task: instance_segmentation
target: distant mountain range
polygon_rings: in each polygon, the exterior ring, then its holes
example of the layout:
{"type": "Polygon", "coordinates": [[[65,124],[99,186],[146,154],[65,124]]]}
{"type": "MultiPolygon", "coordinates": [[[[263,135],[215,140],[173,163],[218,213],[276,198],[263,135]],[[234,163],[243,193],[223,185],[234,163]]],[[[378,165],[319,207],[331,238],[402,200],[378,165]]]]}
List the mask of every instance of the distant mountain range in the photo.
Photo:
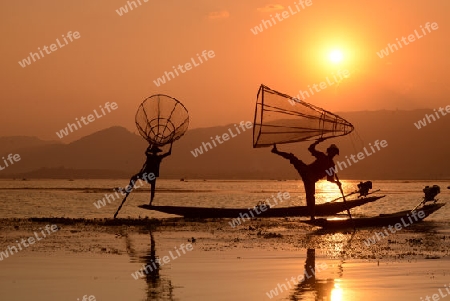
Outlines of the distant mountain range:
{"type": "MultiPolygon", "coordinates": [[[[345,156],[356,155],[365,147],[369,150],[369,142],[373,145],[375,140],[387,140],[388,146],[338,172],[341,179],[384,179],[425,180],[450,179],[450,142],[449,138],[450,124],[450,116],[445,116],[419,129],[413,124],[424,119],[425,114],[433,114],[432,110],[416,110],[412,111],[381,111],[340,113],[340,115],[355,125],[355,134],[328,140],[318,146],[318,150],[324,150],[332,143],[338,144],[342,154],[335,161],[346,161],[345,156]]],[[[146,141],[122,127],[112,127],[87,136],[68,144],[64,144],[58,141],[43,141],[35,137],[0,137],[0,157],[5,157],[10,153],[21,155],[21,160],[0,171],[0,178],[61,178],[65,179],[86,178],[128,178],[140,169],[145,160],[146,141]]],[[[299,177],[288,161],[271,153],[269,148],[252,149],[252,128],[195,157],[191,153],[205,142],[211,142],[211,137],[232,131],[236,134],[235,125],[231,125],[189,130],[184,137],[174,143],[172,155],[164,160],[161,166],[160,178],[233,179],[298,179],[299,177]]],[[[278,149],[292,152],[307,163],[312,162],[313,158],[307,152],[308,142],[286,145],[279,145],[278,149]]],[[[2,159],[0,165],[4,167],[2,159]]]]}

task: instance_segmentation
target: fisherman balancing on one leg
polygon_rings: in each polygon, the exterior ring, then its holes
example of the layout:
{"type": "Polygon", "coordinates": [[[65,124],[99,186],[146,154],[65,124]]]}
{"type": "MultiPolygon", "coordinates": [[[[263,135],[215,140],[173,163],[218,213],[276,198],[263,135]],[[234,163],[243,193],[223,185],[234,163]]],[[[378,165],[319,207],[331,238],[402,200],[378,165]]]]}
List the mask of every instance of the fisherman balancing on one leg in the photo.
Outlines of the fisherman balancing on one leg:
{"type": "MultiPolygon", "coordinates": [[[[155,194],[156,182],[156,178],[159,177],[159,170],[162,159],[163,159],[171,154],[173,142],[172,141],[169,151],[166,153],[161,155],[157,154],[163,151],[156,145],[150,145],[147,149],[145,153],[146,157],[146,161],[141,169],[138,173],[131,177],[128,187],[133,188],[135,184],[138,179],[143,179],[147,181],[151,186],[151,192],[149,205],[153,205],[152,204],[155,194]]],[[[121,208],[132,189],[127,189],[126,195],[114,216],[116,217],[121,208]]]]}
{"type": "Polygon", "coordinates": [[[325,172],[328,170],[334,170],[335,163],[333,161],[334,156],[339,154],[339,150],[335,144],[331,144],[329,148],[326,150],[327,154],[326,154],[315,149],[315,146],[326,139],[320,138],[314,143],[310,145],[308,149],[312,155],[317,159],[314,162],[308,165],[291,153],[282,152],[277,149],[275,143],[273,147],[272,152],[286,159],[290,160],[290,162],[298,172],[301,177],[304,184],[306,195],[306,201],[310,212],[311,220],[315,220],[315,183],[326,176],[328,181],[337,184],[341,189],[341,183],[336,179],[334,173],[330,175],[325,172]]]}
{"type": "Polygon", "coordinates": [[[160,155],[157,154],[163,151],[155,145],[148,147],[145,153],[147,158],[141,171],[132,177],[130,181],[130,185],[136,181],[140,177],[145,174],[153,174],[153,177],[147,177],[146,179],[151,186],[151,195],[149,205],[151,205],[155,195],[156,182],[156,178],[159,177],[159,172],[161,161],[167,156],[171,155],[172,147],[173,143],[171,143],[169,151],[167,153],[160,155]]]}

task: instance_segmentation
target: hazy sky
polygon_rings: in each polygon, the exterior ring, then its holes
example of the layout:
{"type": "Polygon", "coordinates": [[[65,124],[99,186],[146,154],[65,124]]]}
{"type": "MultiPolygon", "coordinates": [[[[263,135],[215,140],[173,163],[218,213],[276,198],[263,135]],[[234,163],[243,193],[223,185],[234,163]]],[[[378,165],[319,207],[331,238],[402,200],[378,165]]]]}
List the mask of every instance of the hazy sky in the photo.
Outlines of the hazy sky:
{"type": "Polygon", "coordinates": [[[141,101],[152,94],[163,93],[177,98],[185,104],[191,116],[191,128],[220,125],[243,120],[253,120],[256,93],[261,83],[291,96],[333,77],[340,70],[349,70],[349,77],[309,97],[306,101],[334,112],[361,110],[435,108],[450,104],[448,79],[450,44],[450,1],[437,1],[324,1],[312,0],[312,5],[297,10],[295,1],[233,1],[205,0],[175,1],[139,0],[142,4],[121,16],[115,11],[128,3],[123,0],[95,1],[19,0],[0,3],[1,34],[2,38],[0,131],[1,136],[19,135],[36,136],[45,139],[59,140],[55,132],[108,102],[116,102],[119,108],[62,139],[65,143],[109,126],[122,125],[135,132],[134,115],[141,101]],[[215,56],[158,87],[153,82],[174,66],[185,65],[204,50],[213,50],[215,56]],[[18,63],[40,48],[56,43],[57,37],[64,46],[23,68],[18,63]],[[377,52],[413,33],[416,29],[421,37],[381,59],[377,52]],[[269,19],[271,14],[277,23],[255,35],[250,29],[269,19]],[[65,45],[61,38],[69,32],[79,31],[80,37],[65,45]],[[342,54],[342,62],[333,63],[328,56],[335,49],[342,54]],[[438,28],[424,35],[421,28],[428,22],[438,24],[438,28]],[[287,19],[277,20],[275,14],[285,12],[287,19]]]}

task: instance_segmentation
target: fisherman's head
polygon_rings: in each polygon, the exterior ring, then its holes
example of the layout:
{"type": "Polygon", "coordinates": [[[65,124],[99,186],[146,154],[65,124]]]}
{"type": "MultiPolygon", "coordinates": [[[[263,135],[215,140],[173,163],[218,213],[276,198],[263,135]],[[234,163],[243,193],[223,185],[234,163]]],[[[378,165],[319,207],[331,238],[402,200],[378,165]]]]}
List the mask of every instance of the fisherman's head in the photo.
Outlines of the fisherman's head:
{"type": "Polygon", "coordinates": [[[329,157],[333,158],[335,155],[339,155],[339,151],[338,147],[334,144],[331,144],[327,149],[326,151],[329,157]]]}

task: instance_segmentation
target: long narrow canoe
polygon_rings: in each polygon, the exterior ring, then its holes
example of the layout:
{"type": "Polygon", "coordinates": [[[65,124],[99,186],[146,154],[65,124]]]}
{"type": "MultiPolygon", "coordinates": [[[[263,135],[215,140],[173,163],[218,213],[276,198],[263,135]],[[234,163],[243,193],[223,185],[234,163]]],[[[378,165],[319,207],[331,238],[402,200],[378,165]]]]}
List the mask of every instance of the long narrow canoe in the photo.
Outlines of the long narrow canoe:
{"type": "Polygon", "coordinates": [[[306,223],[324,228],[333,230],[338,229],[358,227],[377,227],[390,226],[395,227],[398,223],[397,227],[405,228],[412,224],[420,222],[431,214],[438,210],[446,204],[444,203],[435,203],[433,204],[423,205],[423,206],[414,210],[410,210],[402,211],[390,214],[380,214],[379,216],[363,218],[343,219],[317,219],[313,221],[303,221],[306,223]]]}
{"type": "MultiPolygon", "coordinates": [[[[309,216],[309,211],[307,206],[281,207],[268,208],[266,211],[262,212],[261,209],[256,210],[252,208],[251,209],[241,208],[218,208],[196,207],[168,206],[140,205],[139,207],[144,209],[162,212],[169,214],[173,214],[191,218],[218,218],[257,217],[277,217],[300,216],[309,216]]],[[[315,206],[315,216],[325,216],[334,215],[340,212],[375,201],[384,197],[384,196],[375,196],[345,201],[347,202],[338,202],[319,204],[315,206]]]]}

